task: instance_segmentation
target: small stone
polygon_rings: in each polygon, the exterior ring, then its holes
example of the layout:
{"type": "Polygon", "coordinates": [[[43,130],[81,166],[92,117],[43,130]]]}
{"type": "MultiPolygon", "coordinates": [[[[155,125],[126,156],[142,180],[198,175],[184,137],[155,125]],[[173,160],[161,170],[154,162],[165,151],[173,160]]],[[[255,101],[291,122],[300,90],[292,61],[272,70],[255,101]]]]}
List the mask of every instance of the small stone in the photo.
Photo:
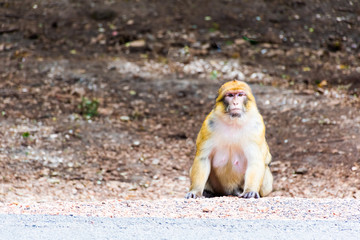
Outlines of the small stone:
{"type": "Polygon", "coordinates": [[[177,178],[181,181],[186,181],[188,179],[184,176],[181,176],[177,178]]]}
{"type": "Polygon", "coordinates": [[[140,145],[140,141],[139,140],[135,140],[135,142],[134,140],[132,145],[135,146],[139,146],[140,145]]]}
{"type": "Polygon", "coordinates": [[[295,174],[302,174],[302,175],[307,173],[308,171],[308,169],[304,167],[301,167],[295,170],[295,174]]]}
{"type": "Polygon", "coordinates": [[[242,38],[238,38],[240,39],[235,39],[235,41],[234,41],[236,45],[242,45],[246,43],[246,42],[247,41],[242,38]]]}
{"type": "Polygon", "coordinates": [[[52,184],[59,184],[60,182],[60,180],[56,178],[52,178],[48,179],[48,182],[52,184]]]}
{"type": "Polygon", "coordinates": [[[211,212],[215,209],[213,208],[211,208],[205,207],[201,210],[206,213],[211,212]]]}
{"type": "Polygon", "coordinates": [[[160,159],[156,158],[154,158],[152,162],[153,165],[158,165],[160,163],[160,159]]]}
{"type": "Polygon", "coordinates": [[[50,137],[52,139],[54,139],[58,137],[58,134],[51,134],[50,137]]]}
{"type": "Polygon", "coordinates": [[[143,39],[139,39],[141,40],[137,40],[129,42],[125,45],[128,47],[135,48],[144,48],[146,45],[146,41],[143,39]]]}
{"type": "Polygon", "coordinates": [[[122,116],[121,115],[120,120],[126,122],[130,120],[130,117],[128,116],[122,116]]]}
{"type": "Polygon", "coordinates": [[[134,185],[134,186],[129,187],[128,190],[131,191],[136,191],[138,189],[137,186],[134,185]]]}

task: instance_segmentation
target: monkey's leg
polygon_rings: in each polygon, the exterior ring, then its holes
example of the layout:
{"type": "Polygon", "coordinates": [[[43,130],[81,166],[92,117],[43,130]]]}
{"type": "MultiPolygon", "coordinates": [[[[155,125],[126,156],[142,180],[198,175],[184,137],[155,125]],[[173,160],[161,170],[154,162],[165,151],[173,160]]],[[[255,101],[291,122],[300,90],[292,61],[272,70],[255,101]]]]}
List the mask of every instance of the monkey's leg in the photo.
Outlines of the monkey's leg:
{"type": "Polygon", "coordinates": [[[265,172],[265,173],[262,185],[260,189],[260,193],[261,197],[268,195],[272,190],[273,188],[273,177],[269,167],[267,166],[266,165],[265,172]]]}
{"type": "Polygon", "coordinates": [[[241,197],[246,198],[260,198],[259,191],[260,191],[260,187],[262,183],[265,171],[265,167],[263,163],[254,163],[249,165],[245,175],[245,181],[244,190],[242,194],[241,193],[241,197]]]}
{"type": "Polygon", "coordinates": [[[202,196],[204,189],[210,173],[211,168],[211,164],[209,158],[207,157],[196,157],[190,171],[190,176],[191,182],[190,191],[186,194],[185,198],[194,198],[202,196]]]}

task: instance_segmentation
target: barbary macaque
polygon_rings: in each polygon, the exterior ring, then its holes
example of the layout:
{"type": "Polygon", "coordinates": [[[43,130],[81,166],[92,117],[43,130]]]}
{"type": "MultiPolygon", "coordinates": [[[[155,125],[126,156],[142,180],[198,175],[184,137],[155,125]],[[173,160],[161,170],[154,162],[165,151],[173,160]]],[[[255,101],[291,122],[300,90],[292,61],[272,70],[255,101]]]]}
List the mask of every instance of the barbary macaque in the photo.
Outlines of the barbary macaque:
{"type": "Polygon", "coordinates": [[[185,198],[224,196],[232,195],[244,198],[259,198],[267,195],[272,191],[273,177],[269,167],[271,160],[271,156],[268,145],[265,138],[265,126],[261,115],[258,110],[255,99],[249,86],[245,82],[234,80],[226,83],[220,87],[214,108],[208,115],[204,121],[196,141],[196,153],[194,161],[190,171],[190,176],[191,184],[190,189],[185,198]]]}

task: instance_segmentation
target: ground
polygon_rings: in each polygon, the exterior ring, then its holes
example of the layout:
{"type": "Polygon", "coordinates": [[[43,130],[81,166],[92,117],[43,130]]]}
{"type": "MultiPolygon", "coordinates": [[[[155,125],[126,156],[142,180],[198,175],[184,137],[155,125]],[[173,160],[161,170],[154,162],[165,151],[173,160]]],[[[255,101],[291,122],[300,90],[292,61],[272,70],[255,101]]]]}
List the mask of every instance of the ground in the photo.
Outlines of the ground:
{"type": "Polygon", "coordinates": [[[59,200],[150,199],[184,197],[189,185],[188,172],[195,153],[195,138],[206,115],[212,108],[218,87],[225,81],[237,78],[251,84],[267,128],[266,136],[273,156],[274,192],[269,196],[303,197],[360,198],[360,100],[360,45],[359,25],[360,5],[357,1],[328,0],[324,1],[297,0],[247,1],[67,1],[8,1],[0,1],[0,111],[0,202],[30,200],[42,201],[59,200]]]}

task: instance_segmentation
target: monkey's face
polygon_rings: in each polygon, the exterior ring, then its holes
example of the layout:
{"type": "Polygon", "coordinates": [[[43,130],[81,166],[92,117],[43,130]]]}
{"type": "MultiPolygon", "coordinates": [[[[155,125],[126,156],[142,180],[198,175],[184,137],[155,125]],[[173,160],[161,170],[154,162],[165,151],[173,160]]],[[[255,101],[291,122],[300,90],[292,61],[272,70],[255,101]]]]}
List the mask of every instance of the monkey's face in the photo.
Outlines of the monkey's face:
{"type": "Polygon", "coordinates": [[[223,99],[225,107],[225,112],[229,114],[232,117],[237,117],[237,118],[241,117],[245,114],[246,108],[245,108],[247,100],[247,96],[244,90],[234,90],[233,91],[229,91],[225,93],[224,99],[223,99]]]}
{"type": "Polygon", "coordinates": [[[218,95],[216,99],[216,104],[214,110],[218,116],[225,117],[226,120],[229,115],[231,119],[241,119],[245,117],[248,112],[252,109],[257,109],[255,101],[250,88],[245,82],[235,80],[227,82],[221,86],[218,92],[218,95]]]}

